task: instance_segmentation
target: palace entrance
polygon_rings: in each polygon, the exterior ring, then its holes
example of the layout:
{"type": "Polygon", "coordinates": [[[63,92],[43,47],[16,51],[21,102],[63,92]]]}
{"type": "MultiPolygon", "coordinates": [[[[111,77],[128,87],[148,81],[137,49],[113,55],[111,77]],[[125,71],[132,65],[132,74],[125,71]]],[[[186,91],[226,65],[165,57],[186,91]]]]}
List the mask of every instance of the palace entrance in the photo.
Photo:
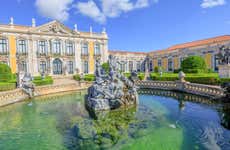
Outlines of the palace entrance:
{"type": "Polygon", "coordinates": [[[62,61],[61,60],[57,58],[57,60],[56,58],[53,62],[53,73],[54,75],[58,75],[62,74],[62,61]]]}

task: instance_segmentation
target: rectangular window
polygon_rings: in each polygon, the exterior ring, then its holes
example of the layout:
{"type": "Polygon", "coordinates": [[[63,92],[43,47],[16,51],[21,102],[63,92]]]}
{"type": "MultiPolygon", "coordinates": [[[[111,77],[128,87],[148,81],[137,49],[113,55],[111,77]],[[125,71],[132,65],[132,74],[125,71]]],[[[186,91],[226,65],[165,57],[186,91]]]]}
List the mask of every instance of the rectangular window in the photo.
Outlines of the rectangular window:
{"type": "Polygon", "coordinates": [[[137,61],[136,65],[137,71],[138,72],[142,71],[141,70],[141,65],[140,61],[137,61]]]}
{"type": "Polygon", "coordinates": [[[100,49],[100,45],[97,43],[96,45],[95,43],[94,50],[95,55],[100,55],[101,54],[100,49]]]}
{"type": "Polygon", "coordinates": [[[172,58],[169,58],[168,61],[168,71],[173,71],[173,63],[172,58]]]}
{"type": "Polygon", "coordinates": [[[0,39],[0,54],[7,54],[7,40],[5,39],[0,39]]]}
{"type": "Polygon", "coordinates": [[[123,61],[121,61],[120,68],[121,72],[125,72],[125,62],[123,61]]]}
{"type": "Polygon", "coordinates": [[[161,67],[162,66],[162,62],[161,59],[158,59],[158,67],[161,67]]]}
{"type": "Polygon", "coordinates": [[[149,66],[149,71],[152,72],[153,70],[153,63],[150,59],[149,66]]]}
{"type": "Polygon", "coordinates": [[[68,55],[72,55],[70,56],[74,55],[73,43],[71,42],[67,42],[66,45],[66,54],[68,55]]]}
{"type": "Polygon", "coordinates": [[[88,43],[83,43],[82,46],[82,54],[84,55],[88,55],[88,43]]]}
{"type": "Polygon", "coordinates": [[[40,71],[41,73],[45,73],[46,71],[46,62],[45,61],[41,61],[40,64],[40,71]]]}
{"type": "Polygon", "coordinates": [[[61,41],[59,40],[55,40],[53,43],[53,53],[56,54],[60,55],[61,53],[61,41]]]}
{"type": "Polygon", "coordinates": [[[27,53],[26,46],[26,41],[24,40],[18,40],[18,53],[22,54],[26,54],[27,53]]]}
{"type": "Polygon", "coordinates": [[[84,61],[83,64],[83,72],[86,74],[88,74],[88,61],[84,61]]]}
{"type": "Polygon", "coordinates": [[[214,71],[218,71],[219,69],[218,70],[219,61],[216,54],[215,56],[214,54],[214,71]]]}
{"type": "Polygon", "coordinates": [[[27,72],[27,63],[24,61],[22,61],[21,64],[21,71],[26,72],[27,72]]]}
{"type": "Polygon", "coordinates": [[[46,41],[39,41],[39,53],[42,54],[47,54],[46,47],[46,41]]]}
{"type": "Polygon", "coordinates": [[[69,74],[73,74],[74,73],[73,70],[73,61],[68,61],[68,68],[67,66],[68,72],[69,74]]]}
{"type": "Polygon", "coordinates": [[[133,61],[129,61],[129,71],[132,72],[133,70],[133,61]]]}

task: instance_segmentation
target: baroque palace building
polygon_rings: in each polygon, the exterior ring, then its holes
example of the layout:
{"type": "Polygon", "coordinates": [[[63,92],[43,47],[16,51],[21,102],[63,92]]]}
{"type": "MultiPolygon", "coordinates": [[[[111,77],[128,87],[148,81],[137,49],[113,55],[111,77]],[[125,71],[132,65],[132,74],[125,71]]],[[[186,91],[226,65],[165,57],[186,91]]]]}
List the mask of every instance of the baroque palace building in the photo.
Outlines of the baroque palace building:
{"type": "Polygon", "coordinates": [[[156,50],[149,52],[132,52],[112,50],[108,50],[108,37],[105,29],[100,33],[93,33],[91,26],[89,32],[81,32],[77,30],[77,25],[75,25],[73,30],[65,26],[61,23],[57,21],[53,21],[36,27],[35,19],[32,19],[32,25],[30,26],[15,25],[11,17],[10,24],[0,25],[0,62],[8,64],[11,68],[13,73],[16,73],[20,71],[30,73],[34,76],[44,73],[51,75],[70,75],[78,73],[90,74],[94,73],[96,60],[98,60],[102,63],[108,61],[108,55],[116,56],[120,63],[120,69],[124,72],[130,72],[134,70],[141,72],[145,72],[145,63],[148,62],[149,71],[153,71],[154,67],[160,67],[165,71],[173,71],[180,68],[181,61],[186,57],[194,55],[202,56],[205,60],[208,67],[214,71],[218,71],[218,63],[216,56],[220,47],[224,45],[226,46],[230,46],[230,35],[221,36],[175,45],[163,50],[156,50]]]}
{"type": "Polygon", "coordinates": [[[207,39],[199,40],[182,44],[175,45],[163,50],[155,50],[150,52],[144,53],[135,52],[117,51],[109,51],[109,54],[115,55],[121,62],[125,62],[121,65],[121,70],[126,71],[124,72],[129,72],[132,70],[142,71],[141,72],[145,71],[145,65],[144,65],[147,59],[145,58],[149,58],[148,59],[149,64],[148,64],[150,73],[156,67],[160,67],[164,70],[162,71],[172,72],[175,70],[180,68],[180,65],[183,59],[189,56],[191,56],[195,55],[200,56],[204,58],[208,68],[213,70],[214,71],[218,71],[218,63],[216,55],[219,51],[220,46],[225,46],[230,47],[230,35],[223,35],[225,36],[220,36],[207,39]]]}
{"type": "Polygon", "coordinates": [[[90,27],[90,32],[79,32],[76,24],[73,31],[61,23],[57,21],[53,21],[46,24],[40,26],[36,26],[35,20],[32,18],[32,26],[27,26],[15,25],[11,17],[10,24],[5,25],[3,24],[0,25],[0,62],[8,64],[11,68],[13,73],[16,73],[20,71],[30,73],[35,76],[43,73],[51,75],[64,75],[79,73],[94,73],[95,61],[99,60],[104,63],[108,57],[108,38],[104,28],[101,33],[92,33],[92,27],[90,27]]]}

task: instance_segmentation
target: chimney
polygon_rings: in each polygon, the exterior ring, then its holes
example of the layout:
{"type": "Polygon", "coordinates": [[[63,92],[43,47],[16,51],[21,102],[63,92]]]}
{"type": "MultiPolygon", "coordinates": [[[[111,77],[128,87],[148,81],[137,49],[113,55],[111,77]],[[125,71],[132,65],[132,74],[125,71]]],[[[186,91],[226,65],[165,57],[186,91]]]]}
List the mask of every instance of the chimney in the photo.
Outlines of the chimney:
{"type": "Polygon", "coordinates": [[[74,24],[74,31],[77,32],[78,32],[78,28],[77,24],[74,24]]]}
{"type": "Polygon", "coordinates": [[[102,34],[106,34],[106,29],[105,26],[102,30],[102,34]]]}
{"type": "Polygon", "coordinates": [[[36,27],[36,22],[35,18],[32,18],[32,27],[36,27]]]}

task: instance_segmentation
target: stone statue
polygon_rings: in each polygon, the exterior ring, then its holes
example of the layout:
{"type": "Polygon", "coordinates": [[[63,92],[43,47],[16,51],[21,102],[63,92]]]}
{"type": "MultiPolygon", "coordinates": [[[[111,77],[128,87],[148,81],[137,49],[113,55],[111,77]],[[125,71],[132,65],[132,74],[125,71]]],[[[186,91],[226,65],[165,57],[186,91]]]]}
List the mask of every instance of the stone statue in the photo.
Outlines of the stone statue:
{"type": "Polygon", "coordinates": [[[220,65],[223,65],[230,64],[230,48],[223,45],[223,47],[222,45],[219,49],[219,53],[216,55],[220,65]]]}
{"type": "Polygon", "coordinates": [[[33,79],[31,75],[32,74],[26,73],[25,74],[22,80],[22,87],[23,91],[29,95],[31,99],[32,96],[33,98],[34,92],[34,84],[32,83],[33,79]]]}
{"type": "Polygon", "coordinates": [[[99,61],[96,62],[96,68],[95,72],[96,80],[92,86],[88,89],[88,95],[86,99],[86,105],[89,109],[94,111],[103,110],[107,110],[116,109],[123,106],[125,107],[133,105],[135,105],[138,103],[138,99],[137,88],[135,85],[134,81],[127,78],[122,74],[120,72],[118,66],[119,63],[114,56],[110,55],[109,58],[109,73],[107,74],[106,75],[104,70],[101,66],[99,61]]]}

